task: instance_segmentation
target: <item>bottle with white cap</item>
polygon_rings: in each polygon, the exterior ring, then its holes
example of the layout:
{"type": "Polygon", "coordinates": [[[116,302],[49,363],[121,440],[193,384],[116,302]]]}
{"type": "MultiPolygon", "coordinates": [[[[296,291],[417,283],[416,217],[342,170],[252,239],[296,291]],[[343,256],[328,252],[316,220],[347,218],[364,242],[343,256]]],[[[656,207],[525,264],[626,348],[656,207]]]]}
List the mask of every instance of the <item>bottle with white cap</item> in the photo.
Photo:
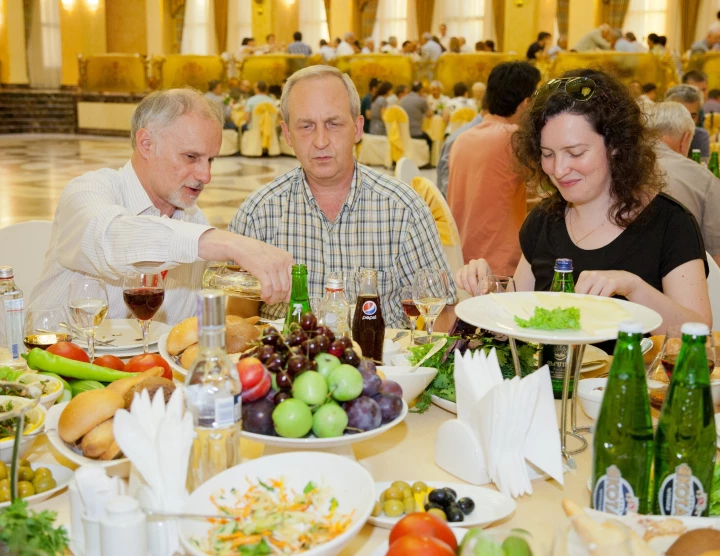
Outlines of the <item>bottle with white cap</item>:
{"type": "Polygon", "coordinates": [[[0,347],[6,347],[12,360],[20,360],[20,354],[24,352],[23,337],[23,292],[15,285],[13,268],[9,266],[0,266],[0,298],[1,302],[0,309],[0,330],[4,330],[4,335],[0,340],[0,347]]]}
{"type": "Polygon", "coordinates": [[[337,338],[350,336],[349,323],[349,316],[350,308],[344,293],[344,286],[342,275],[338,274],[334,274],[326,279],[325,289],[326,293],[324,298],[319,304],[317,317],[319,324],[327,326],[334,333],[337,338]]]}
{"type": "Polygon", "coordinates": [[[641,346],[642,326],[633,320],[620,323],[618,338],[595,429],[593,441],[592,502],[593,509],[623,516],[629,512],[647,514],[651,511],[650,489],[651,469],[653,453],[653,430],[641,346]]]}
{"type": "Polygon", "coordinates": [[[709,327],[702,323],[686,323],[681,326],[682,344],[670,381],[661,412],[655,439],[654,476],[654,513],[660,515],[687,516],[709,516],[709,500],[716,457],[716,430],[706,347],[709,327]]]}
{"type": "Polygon", "coordinates": [[[132,497],[123,495],[116,497],[106,505],[106,515],[100,519],[100,531],[102,556],[147,556],[148,552],[147,531],[147,522],[145,513],[141,510],[138,501],[132,497]]]}
{"type": "Polygon", "coordinates": [[[185,385],[187,408],[193,414],[195,434],[188,473],[188,490],[193,490],[216,474],[240,463],[240,440],[242,417],[242,388],[237,369],[226,354],[225,294],[217,290],[202,290],[198,295],[198,354],[187,374],[185,385]]]}

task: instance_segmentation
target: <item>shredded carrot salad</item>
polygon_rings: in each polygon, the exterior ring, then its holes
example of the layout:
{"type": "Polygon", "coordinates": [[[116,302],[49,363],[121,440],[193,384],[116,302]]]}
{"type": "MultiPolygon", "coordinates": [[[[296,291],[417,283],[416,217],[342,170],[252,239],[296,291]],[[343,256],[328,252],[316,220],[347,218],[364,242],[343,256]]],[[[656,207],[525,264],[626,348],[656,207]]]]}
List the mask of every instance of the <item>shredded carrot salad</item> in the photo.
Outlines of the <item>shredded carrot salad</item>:
{"type": "Polygon", "coordinates": [[[345,515],[336,513],[338,502],[332,495],[331,489],[309,482],[299,494],[285,485],[284,479],[254,482],[247,478],[250,487],[242,494],[233,488],[228,494],[223,490],[213,494],[210,499],[222,515],[227,515],[228,519],[209,519],[214,525],[206,539],[202,541],[194,540],[195,544],[207,553],[216,556],[231,554],[240,554],[246,556],[272,554],[293,554],[303,552],[333,539],[342,534],[352,522],[352,513],[345,515]]]}

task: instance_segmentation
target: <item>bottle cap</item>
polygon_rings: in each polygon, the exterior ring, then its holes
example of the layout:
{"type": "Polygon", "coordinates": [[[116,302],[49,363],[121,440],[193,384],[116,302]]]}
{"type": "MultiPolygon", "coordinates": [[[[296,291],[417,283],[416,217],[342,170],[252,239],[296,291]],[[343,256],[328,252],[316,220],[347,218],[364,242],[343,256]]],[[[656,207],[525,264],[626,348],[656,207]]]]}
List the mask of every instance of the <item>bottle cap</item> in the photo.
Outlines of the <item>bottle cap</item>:
{"type": "Polygon", "coordinates": [[[0,266],[0,279],[6,279],[13,278],[14,276],[13,268],[9,266],[0,266]]]}
{"type": "Polygon", "coordinates": [[[555,271],[568,272],[573,271],[573,264],[571,259],[564,258],[556,259],[555,267],[555,271]]]}
{"type": "Polygon", "coordinates": [[[106,504],[106,511],[110,514],[125,514],[137,512],[139,509],[139,503],[135,498],[124,495],[119,495],[106,504]]]}
{"type": "Polygon", "coordinates": [[[198,295],[198,302],[197,311],[199,328],[218,327],[225,327],[225,312],[226,296],[222,291],[216,290],[201,290],[198,295]]]}
{"type": "Polygon", "coordinates": [[[642,326],[639,322],[631,320],[626,320],[621,322],[618,326],[618,331],[623,333],[632,334],[643,334],[642,326]]]}
{"type": "Polygon", "coordinates": [[[344,286],[342,278],[328,278],[325,285],[326,289],[335,290],[339,290],[344,288],[344,286]]]}
{"type": "Polygon", "coordinates": [[[307,275],[307,269],[306,265],[298,264],[296,264],[292,266],[292,274],[295,275],[307,275]]]}
{"type": "Polygon", "coordinates": [[[692,150],[693,153],[698,152],[696,153],[701,153],[701,149],[692,149],[692,150]]]}
{"type": "Polygon", "coordinates": [[[684,323],[681,327],[681,333],[694,336],[709,336],[709,328],[706,324],[702,323],[697,323],[691,322],[689,323],[684,323]]]}

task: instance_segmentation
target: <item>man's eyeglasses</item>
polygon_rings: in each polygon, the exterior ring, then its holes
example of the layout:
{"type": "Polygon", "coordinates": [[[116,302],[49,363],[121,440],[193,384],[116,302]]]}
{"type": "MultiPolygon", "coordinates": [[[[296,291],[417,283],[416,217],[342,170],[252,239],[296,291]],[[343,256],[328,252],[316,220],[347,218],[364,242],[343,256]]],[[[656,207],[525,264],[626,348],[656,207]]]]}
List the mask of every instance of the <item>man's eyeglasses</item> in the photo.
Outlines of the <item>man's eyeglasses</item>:
{"type": "Polygon", "coordinates": [[[536,91],[534,96],[548,95],[554,92],[563,86],[565,94],[578,101],[583,102],[592,98],[597,89],[597,85],[591,78],[585,77],[572,77],[570,78],[560,78],[552,79],[545,84],[536,91]]]}

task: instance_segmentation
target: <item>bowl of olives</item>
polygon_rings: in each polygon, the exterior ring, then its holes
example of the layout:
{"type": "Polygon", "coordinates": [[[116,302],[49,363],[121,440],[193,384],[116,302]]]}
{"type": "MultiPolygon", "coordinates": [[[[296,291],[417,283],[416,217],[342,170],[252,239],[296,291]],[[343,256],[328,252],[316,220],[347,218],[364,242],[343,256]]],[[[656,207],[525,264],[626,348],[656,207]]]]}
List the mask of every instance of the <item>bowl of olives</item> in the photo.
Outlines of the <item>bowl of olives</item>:
{"type": "MultiPolygon", "coordinates": [[[[35,439],[44,429],[47,411],[42,405],[37,404],[26,412],[22,440],[19,449],[19,457],[23,458],[31,447],[35,439]]],[[[0,420],[0,462],[11,463],[15,440],[16,418],[0,420]]],[[[24,397],[0,395],[0,414],[6,414],[14,411],[18,408],[33,403],[33,401],[24,397]]]]}
{"type": "MultiPolygon", "coordinates": [[[[72,470],[59,464],[31,463],[24,459],[20,459],[18,471],[18,486],[19,496],[30,503],[43,501],[68,486],[73,474],[72,470]]],[[[0,461],[0,508],[10,504],[10,465],[0,461]]]]}

